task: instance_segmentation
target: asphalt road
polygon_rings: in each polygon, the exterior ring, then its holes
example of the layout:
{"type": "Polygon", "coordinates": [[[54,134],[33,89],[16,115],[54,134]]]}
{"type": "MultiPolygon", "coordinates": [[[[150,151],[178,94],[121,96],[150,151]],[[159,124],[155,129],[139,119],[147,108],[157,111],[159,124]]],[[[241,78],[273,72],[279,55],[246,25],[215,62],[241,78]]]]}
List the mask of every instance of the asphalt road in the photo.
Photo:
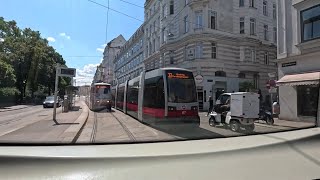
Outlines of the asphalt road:
{"type": "MultiPolygon", "coordinates": [[[[248,135],[247,132],[233,132],[228,128],[222,127],[213,127],[209,126],[208,119],[204,112],[199,113],[201,122],[199,127],[192,125],[181,124],[169,125],[160,125],[152,126],[142,123],[135,119],[117,110],[112,110],[112,112],[107,112],[107,109],[99,112],[94,112],[90,111],[88,119],[77,140],[77,143],[103,143],[108,142],[112,143],[119,142],[133,142],[166,141],[192,139],[197,139],[220,138],[245,135],[248,135]]],[[[48,121],[52,116],[52,108],[44,108],[41,106],[33,106],[22,109],[13,110],[13,111],[0,112],[0,141],[5,140],[16,140],[27,141],[36,136],[41,136],[38,140],[43,142],[47,141],[54,142],[57,135],[53,136],[52,134],[62,131],[68,127],[70,123],[66,123],[63,129],[61,126],[60,129],[49,132],[52,125],[51,121],[44,125],[44,120],[48,121]]],[[[255,123],[256,125],[254,132],[249,134],[257,134],[271,132],[275,132],[283,130],[293,129],[293,128],[282,126],[270,126],[263,123],[255,123]]],[[[69,113],[68,119],[76,118],[69,113]]],[[[61,107],[57,109],[57,114],[61,113],[61,107]]],[[[67,116],[68,112],[64,115],[67,116]]]]}
{"type": "MultiPolygon", "coordinates": [[[[27,108],[10,111],[2,112],[0,112],[0,137],[7,134],[22,128],[28,125],[35,123],[44,119],[48,119],[48,118],[52,117],[53,109],[51,108],[43,108],[41,104],[37,106],[32,106],[27,108]]],[[[57,109],[57,113],[61,113],[61,107],[57,109]]]]}
{"type": "MultiPolygon", "coordinates": [[[[99,112],[94,112],[90,111],[88,120],[77,142],[80,143],[106,143],[123,142],[168,141],[174,140],[197,139],[220,138],[231,137],[235,136],[248,135],[246,131],[240,132],[232,132],[229,128],[219,127],[211,127],[208,123],[208,117],[205,116],[206,113],[200,113],[201,123],[199,127],[192,125],[181,124],[169,125],[161,125],[151,126],[147,124],[144,124],[133,118],[117,110],[113,110],[110,113],[104,110],[99,112]]],[[[256,123],[256,128],[251,134],[257,134],[271,132],[276,132],[284,129],[276,126],[268,126],[270,125],[256,123]]]]}

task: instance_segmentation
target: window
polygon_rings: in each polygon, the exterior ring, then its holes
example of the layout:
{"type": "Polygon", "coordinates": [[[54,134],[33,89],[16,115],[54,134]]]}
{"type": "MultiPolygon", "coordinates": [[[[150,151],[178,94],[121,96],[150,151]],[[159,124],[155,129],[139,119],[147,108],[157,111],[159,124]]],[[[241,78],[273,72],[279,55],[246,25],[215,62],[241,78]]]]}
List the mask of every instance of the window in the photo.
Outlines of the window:
{"type": "Polygon", "coordinates": [[[213,42],[211,44],[211,52],[212,50],[211,54],[211,58],[216,59],[217,57],[217,49],[216,44],[217,43],[213,42]]]}
{"type": "Polygon", "coordinates": [[[153,24],[154,31],[153,29],[154,33],[156,30],[156,19],[153,24]]]}
{"type": "Polygon", "coordinates": [[[269,53],[267,52],[265,52],[264,57],[264,63],[265,65],[269,65],[269,53]]]}
{"type": "Polygon", "coordinates": [[[145,80],[144,98],[143,99],[143,107],[156,108],[164,108],[165,104],[164,87],[163,78],[161,77],[156,77],[152,78],[149,78],[145,80]]]}
{"type": "Polygon", "coordinates": [[[174,14],[174,1],[170,1],[170,15],[174,14]]]}
{"type": "Polygon", "coordinates": [[[216,71],[215,74],[215,76],[220,77],[226,77],[226,73],[223,71],[216,71]]]}
{"type": "Polygon", "coordinates": [[[276,4],[273,4],[273,19],[276,19],[277,17],[277,13],[276,4]]]}
{"type": "Polygon", "coordinates": [[[264,40],[268,41],[268,25],[264,25],[264,40]]]}
{"type": "Polygon", "coordinates": [[[239,0],[239,7],[244,7],[244,0],[239,0]]]}
{"type": "Polygon", "coordinates": [[[202,48],[202,43],[198,43],[196,46],[195,51],[196,49],[195,56],[197,58],[202,58],[202,50],[203,46],[202,48]]]}
{"type": "Polygon", "coordinates": [[[263,2],[263,15],[268,16],[267,5],[267,1],[265,0],[263,2]]]}
{"type": "Polygon", "coordinates": [[[146,13],[146,19],[148,19],[149,18],[148,13],[147,11],[146,13]]]}
{"type": "Polygon", "coordinates": [[[318,102],[319,86],[315,85],[310,85],[306,86],[297,86],[297,104],[298,116],[311,116],[315,117],[317,116],[318,102]]]}
{"type": "Polygon", "coordinates": [[[250,18],[250,35],[256,35],[256,22],[254,18],[250,18]]]}
{"type": "Polygon", "coordinates": [[[172,56],[170,56],[170,64],[174,64],[174,57],[172,56]]]}
{"type": "Polygon", "coordinates": [[[259,75],[257,74],[255,74],[253,78],[254,83],[254,87],[255,89],[259,89],[259,75]]]}
{"type": "Polygon", "coordinates": [[[250,52],[251,61],[254,62],[256,61],[256,53],[255,49],[251,49],[250,52]]]}
{"type": "Polygon", "coordinates": [[[202,16],[202,12],[196,12],[196,21],[195,28],[198,29],[202,28],[203,24],[202,19],[203,14],[202,16]]]}
{"type": "Polygon", "coordinates": [[[165,43],[166,41],[166,33],[165,35],[166,31],[166,28],[163,28],[162,31],[162,36],[161,34],[162,38],[162,43],[165,43]]]}
{"type": "Polygon", "coordinates": [[[320,38],[320,5],[318,5],[308,9],[301,12],[301,19],[302,37],[302,41],[306,41],[311,40],[316,38],[320,38]]]}
{"type": "Polygon", "coordinates": [[[245,32],[245,19],[246,18],[242,17],[240,19],[240,34],[244,34],[245,32]]]}
{"type": "Polygon", "coordinates": [[[167,9],[166,4],[164,4],[162,10],[162,16],[163,18],[166,17],[167,13],[167,9]]]}
{"type": "Polygon", "coordinates": [[[155,52],[156,48],[156,43],[154,38],[153,40],[153,52],[155,52]]]}
{"type": "Polygon", "coordinates": [[[255,1],[253,0],[249,0],[249,7],[255,7],[255,1]]]}
{"type": "Polygon", "coordinates": [[[274,43],[277,43],[277,29],[275,26],[273,29],[273,39],[274,43]]]}
{"type": "Polygon", "coordinates": [[[149,36],[149,31],[147,27],[146,29],[146,34],[148,38],[149,36]]]}
{"type": "Polygon", "coordinates": [[[244,78],[242,79],[246,78],[246,74],[244,73],[239,73],[238,76],[238,78],[244,78]]]}
{"type": "Polygon", "coordinates": [[[213,29],[217,29],[217,13],[214,11],[209,11],[209,26],[210,24],[209,28],[213,29]]]}
{"type": "Polygon", "coordinates": [[[189,31],[189,27],[188,16],[185,16],[184,19],[184,32],[187,33],[189,31]]]}

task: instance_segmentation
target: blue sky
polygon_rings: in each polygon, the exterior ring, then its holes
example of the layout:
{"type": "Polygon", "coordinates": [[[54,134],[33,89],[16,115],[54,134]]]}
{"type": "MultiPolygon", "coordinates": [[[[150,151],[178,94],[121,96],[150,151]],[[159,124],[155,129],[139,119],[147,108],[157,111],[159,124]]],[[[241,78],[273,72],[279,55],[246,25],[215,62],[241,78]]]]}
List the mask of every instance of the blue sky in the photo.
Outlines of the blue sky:
{"type": "MultiPolygon", "coordinates": [[[[102,55],[103,45],[111,40],[121,34],[127,39],[129,38],[142,23],[113,11],[109,9],[109,14],[108,33],[106,33],[107,9],[86,0],[1,0],[0,15],[7,20],[15,20],[20,28],[24,28],[29,27],[40,32],[43,38],[47,38],[50,42],[48,43],[55,48],[63,56],[66,61],[68,66],[76,68],[81,75],[78,79],[78,85],[91,82],[95,67],[102,60],[102,55]],[[91,56],[89,57],[73,57],[75,56],[91,56]]],[[[119,0],[109,0],[110,9],[111,8],[122,12],[139,19],[143,20],[143,9],[126,3],[119,0]]],[[[143,7],[145,0],[126,0],[143,7]]],[[[108,0],[94,0],[99,3],[107,6],[108,0]]]]}

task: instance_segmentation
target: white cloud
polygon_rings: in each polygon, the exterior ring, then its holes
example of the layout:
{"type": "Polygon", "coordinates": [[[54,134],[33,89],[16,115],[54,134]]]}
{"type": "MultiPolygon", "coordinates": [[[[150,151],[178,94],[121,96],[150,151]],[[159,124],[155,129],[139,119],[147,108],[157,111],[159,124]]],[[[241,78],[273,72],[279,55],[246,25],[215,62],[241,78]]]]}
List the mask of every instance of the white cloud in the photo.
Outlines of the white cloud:
{"type": "Polygon", "coordinates": [[[67,34],[63,32],[63,33],[58,34],[62,37],[64,37],[69,40],[71,39],[71,37],[67,35],[67,34]]]}
{"type": "Polygon", "coordinates": [[[0,38],[0,42],[4,42],[4,38],[0,38]]]}
{"type": "Polygon", "coordinates": [[[49,37],[46,39],[50,42],[55,42],[56,41],[53,37],[49,37]]]}
{"type": "Polygon", "coordinates": [[[98,65],[100,64],[87,64],[81,69],[77,69],[77,74],[75,78],[73,79],[76,79],[77,85],[78,86],[86,85],[90,85],[92,81],[98,65]]]}
{"type": "Polygon", "coordinates": [[[102,48],[98,48],[95,50],[102,52],[104,52],[104,49],[102,48]]]}

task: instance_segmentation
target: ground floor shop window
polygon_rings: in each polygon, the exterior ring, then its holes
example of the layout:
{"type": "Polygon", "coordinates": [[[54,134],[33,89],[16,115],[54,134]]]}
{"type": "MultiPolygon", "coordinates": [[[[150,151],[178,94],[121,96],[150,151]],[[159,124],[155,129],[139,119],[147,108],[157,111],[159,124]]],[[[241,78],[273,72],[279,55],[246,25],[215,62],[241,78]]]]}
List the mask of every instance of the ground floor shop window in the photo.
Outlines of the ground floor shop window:
{"type": "Polygon", "coordinates": [[[298,115],[301,116],[311,116],[315,117],[317,116],[318,102],[319,90],[319,86],[312,86],[308,85],[310,86],[297,86],[297,105],[298,115]]]}

